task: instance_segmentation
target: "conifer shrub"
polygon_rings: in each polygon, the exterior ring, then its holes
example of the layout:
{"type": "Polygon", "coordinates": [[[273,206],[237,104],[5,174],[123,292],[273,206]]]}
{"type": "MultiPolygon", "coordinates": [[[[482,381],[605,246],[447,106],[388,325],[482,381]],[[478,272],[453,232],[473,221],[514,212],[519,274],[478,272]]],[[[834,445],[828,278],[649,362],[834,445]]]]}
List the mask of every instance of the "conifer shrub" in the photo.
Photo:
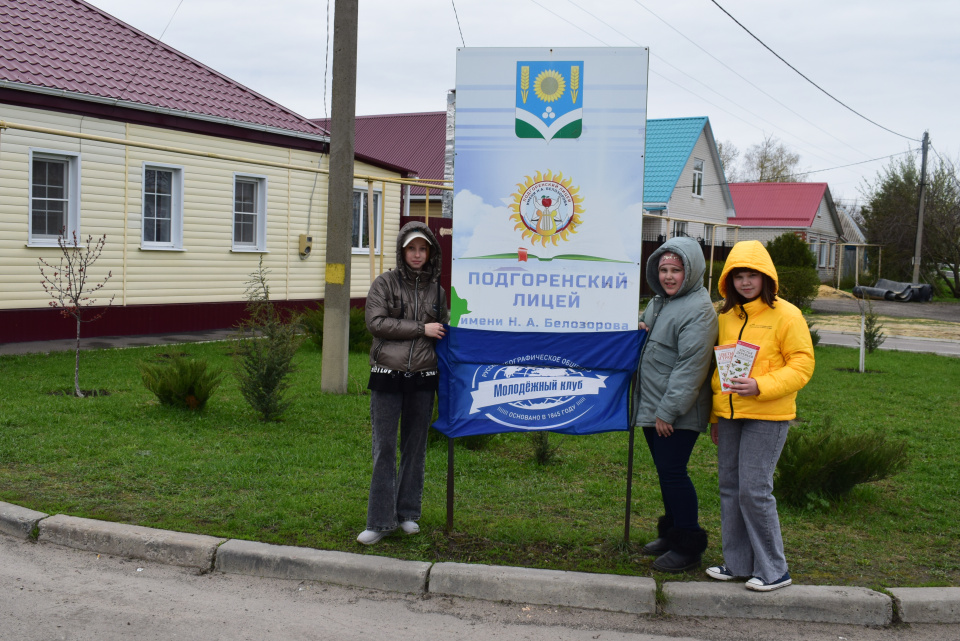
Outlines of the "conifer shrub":
{"type": "Polygon", "coordinates": [[[549,432],[545,430],[532,431],[529,436],[534,460],[537,465],[544,466],[555,462],[560,446],[551,444],[549,436],[549,432]]]}
{"type": "Polygon", "coordinates": [[[247,301],[247,318],[239,324],[235,357],[235,373],[242,395],[257,413],[262,421],[275,421],[280,419],[291,403],[285,397],[290,384],[289,377],[296,369],[293,360],[304,338],[299,332],[301,325],[298,319],[284,317],[269,300],[268,271],[264,268],[262,256],[257,270],[251,274],[245,294],[247,301]]]}
{"type": "Polygon", "coordinates": [[[776,497],[781,501],[801,508],[845,497],[856,485],[873,482],[892,477],[904,469],[909,462],[907,441],[889,439],[884,434],[872,431],[850,434],[833,428],[830,417],[826,417],[820,426],[792,427],[777,466],[774,484],[776,497]]]}
{"type": "Polygon", "coordinates": [[[883,327],[878,315],[874,313],[872,304],[868,299],[866,312],[864,318],[864,345],[868,353],[872,354],[877,349],[882,345],[885,340],[885,334],[881,331],[883,327]]]}
{"type": "MultiPolygon", "coordinates": [[[[349,313],[350,317],[349,324],[349,352],[364,353],[369,352],[372,342],[372,336],[366,328],[364,308],[351,308],[349,313]]],[[[324,305],[319,302],[316,307],[308,308],[302,313],[300,321],[303,330],[309,339],[318,349],[322,349],[323,333],[324,305]]]]}
{"type": "Polygon", "coordinates": [[[801,309],[808,308],[818,293],[820,281],[816,266],[816,259],[806,242],[792,232],[787,232],[768,242],[766,248],[776,268],[779,283],[778,296],[801,309]]]}
{"type": "Polygon", "coordinates": [[[223,379],[223,371],[219,368],[209,368],[208,362],[204,359],[185,358],[179,355],[169,355],[162,361],[157,363],[141,362],[138,366],[144,386],[156,396],[159,402],[164,405],[194,410],[202,410],[215,390],[219,387],[223,379]]]}

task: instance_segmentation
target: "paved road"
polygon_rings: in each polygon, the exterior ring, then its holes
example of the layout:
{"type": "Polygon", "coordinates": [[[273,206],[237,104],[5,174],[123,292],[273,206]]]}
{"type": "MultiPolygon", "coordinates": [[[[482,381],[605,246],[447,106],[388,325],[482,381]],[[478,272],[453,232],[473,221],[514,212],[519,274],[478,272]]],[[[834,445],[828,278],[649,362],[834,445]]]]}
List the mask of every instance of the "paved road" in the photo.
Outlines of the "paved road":
{"type": "Polygon", "coordinates": [[[904,640],[928,641],[958,638],[956,625],[900,625],[881,629],[849,625],[752,620],[641,616],[564,608],[499,603],[447,597],[421,597],[326,585],[313,582],[266,579],[217,572],[201,574],[194,570],[28,542],[0,534],[0,639],[31,641],[69,640],[73,641],[162,640],[205,641],[366,640],[415,641],[446,639],[513,641],[537,639],[581,641],[731,641],[742,639],[885,641],[904,640]]]}
{"type": "MultiPolygon", "coordinates": [[[[870,303],[875,314],[885,316],[905,318],[921,318],[960,323],[960,303],[929,302],[925,303],[911,303],[871,300],[870,303]]],[[[860,313],[859,300],[847,298],[823,298],[814,300],[811,306],[815,312],[828,313],[860,313]]]]}

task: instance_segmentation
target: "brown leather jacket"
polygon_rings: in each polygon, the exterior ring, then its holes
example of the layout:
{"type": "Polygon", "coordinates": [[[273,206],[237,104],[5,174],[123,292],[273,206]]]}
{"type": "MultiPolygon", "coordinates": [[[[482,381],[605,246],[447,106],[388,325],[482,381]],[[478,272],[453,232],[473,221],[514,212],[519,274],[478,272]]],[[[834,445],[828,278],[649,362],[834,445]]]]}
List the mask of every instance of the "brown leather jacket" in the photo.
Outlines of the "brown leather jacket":
{"type": "Polygon", "coordinates": [[[424,335],[425,323],[438,322],[445,323],[450,319],[443,291],[439,284],[441,268],[441,250],[439,244],[427,225],[415,220],[403,226],[397,238],[397,268],[382,274],[375,279],[367,295],[365,313],[366,325],[373,337],[370,355],[370,366],[396,371],[414,372],[436,370],[437,359],[434,347],[435,340],[424,335]],[[422,232],[430,242],[429,261],[420,272],[412,269],[404,262],[402,240],[412,231],[422,232]]]}

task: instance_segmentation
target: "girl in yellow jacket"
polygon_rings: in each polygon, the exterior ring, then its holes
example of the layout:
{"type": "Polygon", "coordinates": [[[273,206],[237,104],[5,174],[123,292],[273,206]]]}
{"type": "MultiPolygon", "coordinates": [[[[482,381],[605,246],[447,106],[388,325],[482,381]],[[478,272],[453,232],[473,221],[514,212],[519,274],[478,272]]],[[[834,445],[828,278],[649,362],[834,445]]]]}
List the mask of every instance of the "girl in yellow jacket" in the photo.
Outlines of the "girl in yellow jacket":
{"type": "Polygon", "coordinates": [[[778,285],[777,273],[769,254],[759,241],[744,241],[736,244],[731,250],[717,286],[724,300],[719,317],[719,345],[732,344],[740,340],[760,346],[749,377],[731,379],[730,389],[725,393],[721,390],[718,372],[713,373],[712,441],[718,446],[718,466],[721,503],[721,525],[724,564],[706,569],[710,577],[724,581],[740,577],[747,578],[746,588],[758,591],[774,590],[792,584],[784,554],[775,497],[772,493],[774,471],[786,439],[790,421],[796,418],[796,393],[809,381],[814,369],[814,352],[808,327],[801,313],[795,306],[776,296],[778,285]]]}

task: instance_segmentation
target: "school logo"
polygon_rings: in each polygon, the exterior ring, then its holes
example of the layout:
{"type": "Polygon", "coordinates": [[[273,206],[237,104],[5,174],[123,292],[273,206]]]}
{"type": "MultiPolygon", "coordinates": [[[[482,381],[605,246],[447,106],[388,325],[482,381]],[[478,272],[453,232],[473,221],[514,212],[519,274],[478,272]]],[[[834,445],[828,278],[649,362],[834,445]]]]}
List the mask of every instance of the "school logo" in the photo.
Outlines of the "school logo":
{"type": "Polygon", "coordinates": [[[582,132],[583,73],[584,61],[559,62],[549,61],[521,61],[517,63],[515,132],[518,138],[539,138],[549,141],[554,138],[579,138],[582,132]]]}
{"type": "Polygon", "coordinates": [[[573,186],[571,177],[565,178],[561,172],[554,176],[549,169],[546,174],[536,173],[535,177],[526,176],[524,183],[517,183],[518,191],[512,195],[513,202],[509,207],[514,212],[509,218],[517,223],[514,229],[522,232],[522,239],[532,238],[533,246],[539,241],[544,247],[550,241],[555,247],[561,239],[566,241],[582,222],[580,215],[585,212],[582,206],[583,198],[578,194],[579,187],[573,186]]]}
{"type": "Polygon", "coordinates": [[[581,419],[600,403],[600,396],[606,388],[606,376],[592,375],[590,371],[561,367],[485,366],[477,369],[474,375],[474,386],[471,396],[470,414],[482,413],[492,421],[513,428],[532,431],[558,429],[581,419]]]}

